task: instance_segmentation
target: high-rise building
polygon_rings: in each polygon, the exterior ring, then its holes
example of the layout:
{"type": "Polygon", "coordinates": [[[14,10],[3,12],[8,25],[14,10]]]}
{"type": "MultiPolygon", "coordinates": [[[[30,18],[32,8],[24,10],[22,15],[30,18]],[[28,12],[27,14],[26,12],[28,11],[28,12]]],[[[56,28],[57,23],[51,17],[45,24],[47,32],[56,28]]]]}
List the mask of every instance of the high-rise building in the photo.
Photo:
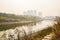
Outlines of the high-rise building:
{"type": "Polygon", "coordinates": [[[36,10],[26,10],[28,11],[24,12],[25,15],[36,16],[36,12],[37,14],[36,10]]]}
{"type": "Polygon", "coordinates": [[[39,12],[35,10],[28,10],[24,12],[25,15],[34,16],[42,17],[42,12],[39,12]]]}
{"type": "Polygon", "coordinates": [[[37,15],[40,17],[42,17],[42,12],[38,12],[37,15]]]}

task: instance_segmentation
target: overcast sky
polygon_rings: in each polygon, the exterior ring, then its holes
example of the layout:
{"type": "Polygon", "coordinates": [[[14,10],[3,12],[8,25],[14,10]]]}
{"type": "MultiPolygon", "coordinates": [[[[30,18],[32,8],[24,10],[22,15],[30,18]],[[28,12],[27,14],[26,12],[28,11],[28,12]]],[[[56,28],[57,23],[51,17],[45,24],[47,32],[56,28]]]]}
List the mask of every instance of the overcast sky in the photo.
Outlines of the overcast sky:
{"type": "Polygon", "coordinates": [[[23,11],[30,10],[34,10],[41,11],[43,14],[43,16],[47,16],[45,15],[49,16],[47,15],[52,16],[57,16],[55,15],[60,16],[60,0],[0,0],[0,12],[12,13],[17,14],[23,14],[23,11]]]}

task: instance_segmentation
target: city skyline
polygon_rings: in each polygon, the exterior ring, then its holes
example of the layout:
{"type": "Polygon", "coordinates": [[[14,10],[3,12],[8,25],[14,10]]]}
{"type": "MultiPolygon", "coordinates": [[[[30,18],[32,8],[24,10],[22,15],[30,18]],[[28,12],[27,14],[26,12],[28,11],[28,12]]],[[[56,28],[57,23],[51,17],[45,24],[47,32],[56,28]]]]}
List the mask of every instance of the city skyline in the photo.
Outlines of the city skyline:
{"type": "Polygon", "coordinates": [[[23,15],[23,12],[27,10],[36,10],[42,12],[43,16],[60,16],[60,0],[0,0],[0,12],[11,13],[19,15],[23,15]]]}

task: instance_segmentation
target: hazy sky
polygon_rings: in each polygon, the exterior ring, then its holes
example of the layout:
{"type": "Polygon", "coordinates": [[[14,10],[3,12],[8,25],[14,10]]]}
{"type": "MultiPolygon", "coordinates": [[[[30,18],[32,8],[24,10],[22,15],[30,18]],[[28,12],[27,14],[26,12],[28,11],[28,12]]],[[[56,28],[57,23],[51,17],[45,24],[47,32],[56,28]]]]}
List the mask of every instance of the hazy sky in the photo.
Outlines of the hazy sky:
{"type": "Polygon", "coordinates": [[[60,16],[59,13],[60,15],[60,0],[0,0],[0,12],[4,12],[17,14],[23,14],[23,11],[30,10],[34,10],[41,11],[43,14],[43,16],[49,15],[53,16],[51,15],[56,15],[60,16]]]}

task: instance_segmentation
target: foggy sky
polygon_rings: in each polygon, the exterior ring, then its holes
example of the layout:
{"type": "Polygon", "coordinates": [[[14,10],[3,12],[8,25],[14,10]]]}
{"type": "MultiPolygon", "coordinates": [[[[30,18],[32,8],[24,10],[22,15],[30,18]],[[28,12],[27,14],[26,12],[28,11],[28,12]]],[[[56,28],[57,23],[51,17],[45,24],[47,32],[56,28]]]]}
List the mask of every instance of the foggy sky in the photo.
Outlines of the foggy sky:
{"type": "Polygon", "coordinates": [[[30,10],[35,10],[39,11],[43,13],[43,16],[60,16],[60,0],[0,0],[0,12],[12,13],[16,14],[20,15],[18,14],[23,14],[23,11],[30,10]]]}

